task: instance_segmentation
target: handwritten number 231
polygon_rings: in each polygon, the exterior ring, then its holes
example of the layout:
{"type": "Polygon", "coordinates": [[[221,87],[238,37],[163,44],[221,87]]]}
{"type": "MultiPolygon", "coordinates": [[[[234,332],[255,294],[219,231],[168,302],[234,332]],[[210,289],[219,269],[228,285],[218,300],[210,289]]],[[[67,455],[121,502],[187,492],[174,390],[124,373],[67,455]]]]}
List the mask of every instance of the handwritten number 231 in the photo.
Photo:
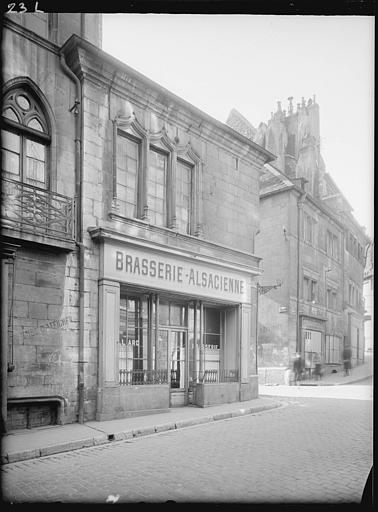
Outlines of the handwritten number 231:
{"type": "MultiPolygon", "coordinates": [[[[16,12],[14,13],[18,12],[20,13],[27,12],[28,10],[24,3],[22,2],[18,4],[18,11],[17,9],[15,10],[16,3],[11,3],[7,5],[8,9],[7,13],[16,12]]],[[[36,2],[34,7],[34,12],[39,12],[41,13],[45,11],[43,11],[38,9],[38,3],[40,2],[36,2]]]]}

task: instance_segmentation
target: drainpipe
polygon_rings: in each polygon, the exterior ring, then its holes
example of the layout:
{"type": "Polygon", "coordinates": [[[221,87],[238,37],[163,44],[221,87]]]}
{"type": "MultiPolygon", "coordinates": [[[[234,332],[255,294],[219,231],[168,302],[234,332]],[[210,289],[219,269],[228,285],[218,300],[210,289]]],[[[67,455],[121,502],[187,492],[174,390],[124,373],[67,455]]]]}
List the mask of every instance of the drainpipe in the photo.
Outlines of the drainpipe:
{"type": "MultiPolygon", "coordinates": [[[[14,367],[13,362],[13,323],[9,326],[9,302],[11,301],[13,306],[14,298],[15,270],[15,263],[16,251],[21,246],[13,244],[3,243],[0,248],[1,278],[0,298],[1,308],[1,397],[1,433],[7,432],[7,410],[8,388],[8,372],[13,371],[14,367]],[[8,359],[8,331],[9,327],[12,329],[12,345],[10,362],[8,359]],[[9,297],[9,265],[13,265],[12,286],[11,294],[9,297]]],[[[13,310],[10,317],[13,319],[13,310]]]]}
{"type": "Polygon", "coordinates": [[[300,233],[301,217],[301,213],[304,201],[306,197],[306,193],[304,190],[304,186],[302,182],[301,186],[302,190],[300,191],[300,195],[297,201],[297,270],[296,297],[296,352],[300,352],[301,348],[300,337],[299,312],[300,281],[300,233]]]}
{"type": "Polygon", "coordinates": [[[2,363],[1,367],[2,385],[2,403],[1,430],[4,434],[6,432],[7,412],[7,378],[8,356],[8,261],[2,258],[1,263],[2,278],[1,281],[1,359],[2,363]]]}
{"type": "Polygon", "coordinates": [[[70,110],[74,111],[75,119],[75,179],[76,225],[75,242],[78,248],[79,254],[79,339],[78,362],[78,419],[79,423],[84,423],[84,254],[85,248],[83,242],[83,225],[82,210],[84,202],[82,180],[83,176],[82,161],[82,131],[83,127],[82,120],[82,87],[79,79],[67,65],[64,54],[60,52],[60,63],[64,72],[76,84],[76,97],[74,105],[70,110]]]}

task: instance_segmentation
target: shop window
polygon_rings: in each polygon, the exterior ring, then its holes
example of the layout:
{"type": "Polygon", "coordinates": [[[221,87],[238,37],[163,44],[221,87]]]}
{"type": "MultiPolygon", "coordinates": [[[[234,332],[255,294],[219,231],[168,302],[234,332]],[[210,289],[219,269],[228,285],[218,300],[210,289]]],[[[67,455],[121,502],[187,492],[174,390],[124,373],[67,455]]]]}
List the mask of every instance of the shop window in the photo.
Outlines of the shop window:
{"type": "Polygon", "coordinates": [[[222,335],[222,313],[220,310],[213,308],[204,308],[204,361],[205,377],[211,381],[211,377],[218,380],[220,369],[220,354],[222,335]]]}
{"type": "Polygon", "coordinates": [[[22,88],[12,88],[4,97],[3,106],[2,155],[2,167],[6,178],[44,189],[48,189],[49,183],[48,162],[50,141],[51,141],[49,126],[41,106],[34,96],[22,88]]]}
{"type": "Polygon", "coordinates": [[[182,327],[187,326],[186,309],[186,305],[161,300],[159,304],[159,324],[163,326],[182,327]]]}
{"type": "Polygon", "coordinates": [[[339,337],[332,335],[327,335],[326,338],[325,362],[328,363],[340,363],[340,344],[341,340],[339,337]]]}
{"type": "Polygon", "coordinates": [[[121,385],[135,385],[164,384],[168,383],[167,360],[168,345],[166,336],[159,332],[157,339],[153,321],[155,317],[156,306],[152,296],[120,296],[120,326],[119,349],[119,381],[121,385]]]}
{"type": "Polygon", "coordinates": [[[322,343],[321,341],[322,337],[322,333],[318,331],[308,330],[304,329],[304,351],[305,365],[306,369],[314,370],[315,366],[314,359],[316,354],[322,355],[322,343]]]}
{"type": "Polygon", "coordinates": [[[126,370],[130,371],[147,369],[147,354],[146,347],[148,319],[147,312],[147,301],[140,298],[120,298],[120,351],[119,364],[120,370],[126,370]]]}
{"type": "Polygon", "coordinates": [[[117,194],[119,210],[120,215],[131,217],[136,217],[137,197],[137,186],[139,167],[139,153],[140,143],[119,132],[117,139],[117,194]]]}

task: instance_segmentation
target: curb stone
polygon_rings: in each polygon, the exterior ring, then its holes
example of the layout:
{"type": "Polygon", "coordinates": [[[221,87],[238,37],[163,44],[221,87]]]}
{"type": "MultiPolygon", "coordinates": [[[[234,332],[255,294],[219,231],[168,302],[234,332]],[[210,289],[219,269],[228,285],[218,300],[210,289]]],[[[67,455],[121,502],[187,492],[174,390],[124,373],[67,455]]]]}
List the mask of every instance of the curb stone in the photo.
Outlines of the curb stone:
{"type": "Polygon", "coordinates": [[[20,452],[6,453],[1,456],[2,464],[24,461],[47,456],[94,446],[109,444],[115,441],[119,441],[138,438],[166,431],[179,429],[231,418],[256,414],[264,411],[271,410],[281,407],[283,404],[278,402],[268,405],[215,414],[211,416],[200,417],[192,419],[185,419],[174,422],[167,423],[125,431],[117,432],[113,434],[104,434],[100,437],[83,439],[49,446],[41,448],[26,450],[20,452]]]}

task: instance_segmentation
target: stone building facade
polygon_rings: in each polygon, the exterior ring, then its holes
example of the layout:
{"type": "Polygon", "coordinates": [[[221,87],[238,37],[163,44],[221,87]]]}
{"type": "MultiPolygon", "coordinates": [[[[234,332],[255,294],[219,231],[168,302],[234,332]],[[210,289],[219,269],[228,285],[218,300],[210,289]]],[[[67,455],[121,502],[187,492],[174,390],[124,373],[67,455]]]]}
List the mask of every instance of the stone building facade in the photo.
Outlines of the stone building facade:
{"type": "Polygon", "coordinates": [[[260,288],[258,307],[258,364],[262,382],[284,382],[285,369],[290,367],[295,353],[300,352],[305,361],[307,375],[311,375],[314,368],[313,360],[316,353],[321,353],[325,371],[337,370],[342,361],[342,350],[345,345],[352,346],[352,365],[362,364],[364,356],[363,301],[362,291],[367,237],[352,215],[352,209],[327,171],[320,152],[319,107],[314,98],[297,104],[295,111],[290,97],[288,111],[283,111],[280,103],[268,123],[261,123],[253,139],[277,156],[275,162],[266,164],[260,178],[260,224],[255,246],[263,259],[263,274],[259,280],[260,288]],[[270,288],[278,283],[278,287],[270,288]]]}
{"type": "Polygon", "coordinates": [[[372,354],[374,350],[374,240],[371,240],[367,247],[366,262],[364,274],[363,290],[363,294],[365,306],[364,324],[365,340],[365,354],[372,354]]]}
{"type": "Polygon", "coordinates": [[[256,333],[256,277],[260,275],[260,259],[255,253],[255,236],[258,226],[258,175],[263,165],[274,158],[270,152],[211,117],[101,50],[101,16],[96,14],[35,14],[8,15],[4,21],[3,153],[2,264],[4,283],[2,289],[3,384],[2,419],[8,428],[123,417],[143,410],[161,410],[190,403],[201,406],[257,397],[256,333]]]}

